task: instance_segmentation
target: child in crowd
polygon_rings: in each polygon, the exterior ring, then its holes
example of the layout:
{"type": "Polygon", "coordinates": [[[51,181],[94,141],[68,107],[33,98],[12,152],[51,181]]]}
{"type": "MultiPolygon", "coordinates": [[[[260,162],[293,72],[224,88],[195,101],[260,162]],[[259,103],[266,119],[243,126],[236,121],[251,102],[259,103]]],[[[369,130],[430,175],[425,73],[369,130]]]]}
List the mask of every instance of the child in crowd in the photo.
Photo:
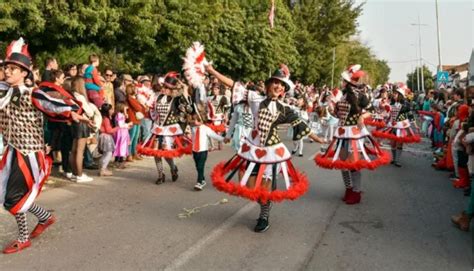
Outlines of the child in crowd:
{"type": "Polygon", "coordinates": [[[104,95],[102,87],[103,83],[101,82],[99,73],[97,69],[99,65],[99,57],[95,54],[91,54],[89,58],[90,65],[85,69],[84,77],[86,82],[85,85],[87,92],[89,100],[95,104],[99,109],[104,102],[104,95]]]}
{"type": "Polygon", "coordinates": [[[113,153],[114,157],[116,157],[119,164],[118,167],[120,169],[125,169],[125,159],[129,154],[130,137],[129,133],[129,129],[132,127],[133,123],[126,123],[127,118],[127,106],[123,103],[117,103],[116,108],[116,112],[114,120],[115,120],[115,125],[118,129],[116,131],[114,135],[115,149],[113,153]]]}
{"type": "Polygon", "coordinates": [[[191,123],[192,125],[192,145],[193,157],[198,175],[197,178],[197,182],[194,188],[196,191],[200,191],[205,187],[206,183],[204,175],[204,169],[207,158],[209,147],[209,139],[213,139],[219,142],[223,142],[224,138],[216,133],[209,126],[202,124],[207,122],[200,116],[206,116],[203,114],[195,114],[191,123]]]}
{"type": "Polygon", "coordinates": [[[112,118],[114,110],[111,104],[106,103],[102,105],[100,111],[103,118],[102,123],[100,128],[99,145],[98,144],[99,151],[102,155],[100,161],[100,169],[99,176],[112,176],[113,174],[111,171],[107,170],[107,167],[112,158],[115,149],[114,134],[118,131],[119,127],[112,127],[112,118]]]}
{"type": "Polygon", "coordinates": [[[432,118],[433,128],[432,145],[433,147],[438,149],[438,150],[442,148],[444,144],[443,125],[444,127],[444,116],[438,104],[431,104],[431,111],[419,111],[420,116],[421,115],[429,116],[432,118]]]}

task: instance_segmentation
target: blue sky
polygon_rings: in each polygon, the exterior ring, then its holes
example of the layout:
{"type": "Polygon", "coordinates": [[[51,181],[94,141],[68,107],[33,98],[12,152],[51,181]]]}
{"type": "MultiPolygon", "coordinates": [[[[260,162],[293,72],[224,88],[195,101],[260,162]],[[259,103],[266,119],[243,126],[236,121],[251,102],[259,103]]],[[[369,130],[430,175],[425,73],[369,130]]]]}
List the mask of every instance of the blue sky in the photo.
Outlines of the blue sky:
{"type": "MultiPolygon", "coordinates": [[[[426,65],[435,73],[438,61],[435,0],[416,0],[412,1],[402,0],[355,0],[356,4],[365,2],[363,13],[359,20],[360,39],[366,44],[370,46],[379,58],[387,60],[391,69],[390,81],[406,81],[406,74],[414,69],[416,63],[410,60],[416,59],[416,51],[418,44],[418,27],[409,25],[417,22],[419,13],[421,23],[428,26],[421,26],[421,36],[422,54],[426,65]]],[[[438,0],[441,37],[441,56],[443,65],[454,64],[461,64],[469,61],[474,42],[474,0],[438,0]]]]}

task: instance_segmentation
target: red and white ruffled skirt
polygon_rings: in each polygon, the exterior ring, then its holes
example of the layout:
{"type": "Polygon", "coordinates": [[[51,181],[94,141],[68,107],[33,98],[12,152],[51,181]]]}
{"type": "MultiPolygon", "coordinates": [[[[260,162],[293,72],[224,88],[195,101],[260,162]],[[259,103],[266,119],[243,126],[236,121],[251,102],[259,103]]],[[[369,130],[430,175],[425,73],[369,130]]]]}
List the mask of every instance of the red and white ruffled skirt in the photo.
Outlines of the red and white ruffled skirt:
{"type": "Polygon", "coordinates": [[[384,118],[383,115],[379,114],[373,114],[373,116],[369,118],[364,119],[364,123],[367,127],[368,126],[379,128],[383,128],[386,127],[386,123],[384,118]]]}
{"type": "Polygon", "coordinates": [[[206,125],[212,129],[215,132],[219,134],[226,132],[226,127],[224,121],[224,119],[219,119],[221,118],[213,120],[212,121],[207,123],[206,125]]]}
{"type": "Polygon", "coordinates": [[[332,141],[324,154],[317,154],[314,160],[318,166],[330,169],[353,170],[369,169],[372,170],[380,166],[385,165],[390,163],[391,159],[389,152],[382,150],[378,144],[365,127],[361,130],[356,126],[342,126],[337,129],[332,141]]]}
{"type": "Polygon", "coordinates": [[[175,158],[187,154],[187,155],[192,153],[192,143],[190,139],[184,135],[182,130],[179,124],[175,124],[166,126],[161,126],[154,124],[151,135],[140,145],[137,148],[138,153],[143,155],[150,156],[168,158],[175,158]]]}
{"type": "Polygon", "coordinates": [[[294,200],[301,196],[308,190],[309,184],[307,177],[296,169],[291,162],[291,154],[282,142],[276,145],[263,147],[253,143],[248,139],[242,139],[242,143],[238,153],[226,162],[222,162],[215,166],[211,174],[211,178],[214,186],[219,190],[227,193],[233,195],[264,203],[269,200],[279,202],[285,200],[294,200]],[[256,176],[255,183],[255,187],[251,188],[247,187],[250,176],[256,176]],[[267,190],[262,185],[264,179],[271,180],[271,189],[267,190]],[[234,176],[240,171],[243,176],[239,181],[234,176]],[[277,183],[282,175],[283,183],[277,183]]]}
{"type": "Polygon", "coordinates": [[[378,138],[382,138],[391,140],[402,143],[417,143],[421,141],[420,136],[414,132],[412,128],[409,120],[405,120],[403,121],[388,123],[387,127],[381,130],[372,132],[372,135],[378,138]]]}

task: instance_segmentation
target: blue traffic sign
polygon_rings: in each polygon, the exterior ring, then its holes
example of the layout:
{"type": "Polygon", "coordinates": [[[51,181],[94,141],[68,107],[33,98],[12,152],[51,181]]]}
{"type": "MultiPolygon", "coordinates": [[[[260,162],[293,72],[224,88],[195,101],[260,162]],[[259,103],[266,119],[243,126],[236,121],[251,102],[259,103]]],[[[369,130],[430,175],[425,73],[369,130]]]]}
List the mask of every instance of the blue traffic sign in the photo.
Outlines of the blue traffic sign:
{"type": "Polygon", "coordinates": [[[437,73],[437,81],[438,85],[440,83],[448,83],[450,81],[449,78],[449,72],[447,71],[441,71],[437,73]]]}

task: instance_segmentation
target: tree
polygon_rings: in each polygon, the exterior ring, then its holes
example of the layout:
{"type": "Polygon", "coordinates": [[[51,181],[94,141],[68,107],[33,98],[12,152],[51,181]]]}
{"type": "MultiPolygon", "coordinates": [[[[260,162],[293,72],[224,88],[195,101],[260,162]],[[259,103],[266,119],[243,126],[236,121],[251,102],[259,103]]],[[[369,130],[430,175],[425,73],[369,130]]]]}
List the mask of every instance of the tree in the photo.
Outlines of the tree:
{"type": "MultiPolygon", "coordinates": [[[[422,70],[423,72],[424,86],[425,92],[429,90],[434,88],[435,84],[434,80],[433,79],[433,74],[429,69],[427,66],[423,65],[422,69],[420,67],[416,67],[414,71],[410,73],[407,74],[407,79],[406,83],[408,87],[412,90],[416,92],[420,92],[422,91],[421,84],[421,80],[420,83],[420,88],[418,88],[417,68],[420,72],[422,70]]],[[[420,81],[421,79],[421,73],[420,75],[420,81]]]]}
{"type": "Polygon", "coordinates": [[[357,25],[356,20],[361,13],[362,9],[361,5],[356,6],[352,0],[307,0],[298,2],[293,11],[293,16],[299,31],[296,36],[296,41],[300,56],[300,68],[297,72],[297,76],[302,78],[307,83],[330,84],[331,77],[332,57],[332,52],[334,48],[348,41],[350,36],[355,34],[357,25]]]}
{"type": "Polygon", "coordinates": [[[32,0],[28,1],[0,1],[0,49],[2,54],[7,43],[22,36],[28,41],[30,51],[40,65],[46,56],[55,56],[62,64],[73,62],[85,62],[88,53],[98,53],[101,57],[101,63],[117,70],[135,74],[146,72],[163,73],[171,70],[180,71],[185,50],[195,41],[201,41],[205,46],[208,57],[220,71],[238,80],[263,80],[282,63],[288,64],[293,77],[306,83],[329,84],[331,80],[332,54],[333,47],[337,49],[336,75],[354,61],[360,62],[369,73],[371,82],[382,82],[388,75],[389,69],[385,62],[378,60],[368,47],[351,38],[356,34],[357,18],[362,11],[362,6],[355,4],[353,0],[275,0],[276,9],[274,29],[270,28],[268,21],[270,1],[212,0],[198,0],[192,1],[170,0],[129,1],[121,0],[59,0],[49,1],[32,0]]]}

